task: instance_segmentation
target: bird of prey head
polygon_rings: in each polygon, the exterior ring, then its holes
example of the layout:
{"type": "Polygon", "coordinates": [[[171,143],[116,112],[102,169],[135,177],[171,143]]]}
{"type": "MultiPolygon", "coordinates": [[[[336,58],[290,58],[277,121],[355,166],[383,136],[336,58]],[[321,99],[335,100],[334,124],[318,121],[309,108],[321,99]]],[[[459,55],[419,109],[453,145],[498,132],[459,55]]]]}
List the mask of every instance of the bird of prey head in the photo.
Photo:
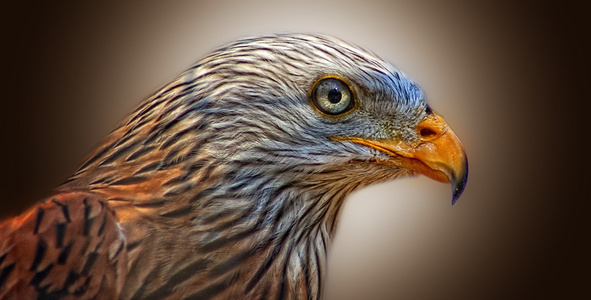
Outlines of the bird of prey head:
{"type": "Polygon", "coordinates": [[[467,159],[460,141],[442,118],[431,109],[419,87],[391,65],[368,51],[329,36],[288,34],[241,40],[223,47],[204,58],[144,102],[110,134],[71,179],[57,189],[56,201],[64,205],[72,193],[84,193],[104,204],[115,217],[124,249],[115,253],[127,262],[118,264],[116,294],[121,298],[244,298],[320,298],[327,245],[345,197],[358,188],[404,176],[420,174],[452,185],[452,205],[461,194],[467,181],[467,159]]]}

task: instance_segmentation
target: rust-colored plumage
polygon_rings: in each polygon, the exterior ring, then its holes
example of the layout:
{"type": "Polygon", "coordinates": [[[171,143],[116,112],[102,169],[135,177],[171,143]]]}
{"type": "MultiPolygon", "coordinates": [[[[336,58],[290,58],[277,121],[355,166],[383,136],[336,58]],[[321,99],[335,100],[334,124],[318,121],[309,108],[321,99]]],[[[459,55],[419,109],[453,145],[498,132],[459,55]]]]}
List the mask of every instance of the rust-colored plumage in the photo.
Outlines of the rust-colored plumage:
{"type": "Polygon", "coordinates": [[[453,203],[463,191],[467,177],[467,162],[461,143],[443,119],[431,110],[418,86],[390,65],[371,53],[331,37],[295,34],[248,39],[231,44],[209,55],[146,100],[107,137],[73,176],[55,190],[54,194],[21,215],[0,223],[0,298],[167,299],[317,299],[321,297],[327,249],[344,199],[353,191],[370,184],[419,173],[453,185],[453,203]]]}
{"type": "Polygon", "coordinates": [[[102,197],[91,193],[77,192],[69,192],[55,195],[19,216],[7,221],[0,226],[0,248],[2,252],[0,256],[0,298],[13,299],[56,298],[90,298],[95,297],[103,299],[115,298],[122,289],[127,272],[125,240],[113,211],[102,197]]]}

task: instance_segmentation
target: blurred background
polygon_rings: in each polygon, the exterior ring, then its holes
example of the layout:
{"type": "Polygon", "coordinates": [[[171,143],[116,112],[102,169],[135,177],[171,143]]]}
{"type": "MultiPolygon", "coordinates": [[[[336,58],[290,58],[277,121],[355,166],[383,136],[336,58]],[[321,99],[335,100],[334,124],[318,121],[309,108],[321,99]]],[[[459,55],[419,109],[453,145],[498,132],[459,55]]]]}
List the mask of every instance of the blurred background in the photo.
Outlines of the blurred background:
{"type": "Polygon", "coordinates": [[[325,292],[325,299],[541,299],[579,297],[591,294],[590,215],[587,168],[588,125],[583,115],[589,112],[589,96],[583,92],[589,81],[582,79],[589,52],[582,43],[589,38],[588,26],[583,25],[583,10],[574,3],[539,1],[374,1],[130,1],[115,3],[81,1],[24,3],[5,8],[2,27],[3,95],[0,111],[2,136],[0,147],[2,163],[0,187],[4,194],[0,203],[0,219],[23,210],[65,180],[109,131],[142,100],[204,55],[220,45],[245,36],[289,32],[317,32],[331,34],[372,50],[395,65],[424,87],[432,107],[448,121],[465,146],[470,161],[470,177],[465,193],[454,207],[450,207],[451,188],[423,177],[404,179],[367,188],[353,195],[346,203],[329,256],[329,270],[325,292]]]}

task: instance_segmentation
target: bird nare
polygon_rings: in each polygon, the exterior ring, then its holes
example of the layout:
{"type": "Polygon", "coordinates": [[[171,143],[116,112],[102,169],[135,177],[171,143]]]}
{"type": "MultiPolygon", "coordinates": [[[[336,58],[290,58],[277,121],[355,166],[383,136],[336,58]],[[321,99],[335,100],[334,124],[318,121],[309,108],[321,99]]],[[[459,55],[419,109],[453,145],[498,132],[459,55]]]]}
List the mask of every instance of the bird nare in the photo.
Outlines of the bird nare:
{"type": "Polygon", "coordinates": [[[282,34],[241,40],[223,47],[202,59],[139,105],[91,154],[78,170],[46,199],[23,213],[0,223],[0,299],[46,298],[143,299],[255,299],[277,298],[316,299],[321,298],[327,251],[344,200],[351,192],[368,185],[410,175],[421,174],[452,185],[452,204],[460,197],[467,180],[467,160],[462,144],[443,119],[430,108],[421,89],[391,65],[370,52],[330,36],[297,34],[282,34]]]}

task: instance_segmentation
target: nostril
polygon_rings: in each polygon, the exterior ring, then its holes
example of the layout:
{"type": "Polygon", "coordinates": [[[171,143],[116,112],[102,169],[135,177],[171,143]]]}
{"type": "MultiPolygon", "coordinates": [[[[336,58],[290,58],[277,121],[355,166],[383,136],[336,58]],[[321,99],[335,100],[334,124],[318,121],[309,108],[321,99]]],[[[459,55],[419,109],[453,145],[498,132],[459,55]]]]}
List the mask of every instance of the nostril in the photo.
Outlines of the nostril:
{"type": "Polygon", "coordinates": [[[423,139],[427,139],[435,137],[437,134],[434,130],[427,128],[422,128],[420,131],[420,135],[423,139]]]}

